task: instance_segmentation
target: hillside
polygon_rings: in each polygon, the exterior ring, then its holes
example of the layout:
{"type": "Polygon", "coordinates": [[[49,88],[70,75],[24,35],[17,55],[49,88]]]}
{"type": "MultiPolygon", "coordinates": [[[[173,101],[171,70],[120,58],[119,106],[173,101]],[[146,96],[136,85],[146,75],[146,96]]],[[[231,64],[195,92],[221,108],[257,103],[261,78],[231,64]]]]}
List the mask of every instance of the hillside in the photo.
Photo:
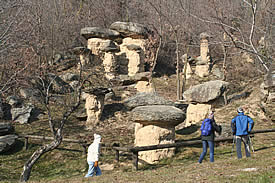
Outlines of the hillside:
{"type": "MultiPolygon", "coordinates": [[[[132,163],[131,156],[125,152],[121,154],[121,161],[119,164],[115,162],[114,151],[106,149],[102,149],[102,158],[100,164],[103,168],[103,176],[94,178],[95,182],[170,182],[271,182],[275,180],[273,176],[275,171],[274,162],[274,147],[275,137],[273,133],[255,135],[253,139],[255,152],[249,160],[245,159],[238,161],[235,154],[231,157],[232,143],[225,143],[217,144],[215,154],[215,164],[210,164],[207,157],[203,164],[198,165],[197,160],[201,150],[201,146],[196,146],[188,148],[180,148],[174,157],[163,161],[156,165],[141,165],[141,171],[135,172],[132,168],[132,163]],[[147,177],[151,177],[149,181],[147,177]]],[[[85,121],[81,121],[74,115],[70,118],[66,125],[64,133],[66,138],[86,140],[88,142],[92,142],[93,133],[96,132],[101,134],[103,138],[103,142],[109,144],[117,142],[122,146],[132,146],[134,139],[134,125],[129,116],[129,111],[124,110],[120,101],[107,100],[104,109],[102,120],[94,129],[90,130],[85,129],[85,121]]],[[[80,145],[63,143],[58,149],[48,153],[42,157],[35,165],[32,171],[30,182],[89,182],[83,177],[87,169],[86,160],[86,156],[82,154],[80,145]]],[[[231,94],[242,93],[249,90],[250,94],[247,98],[242,98],[216,109],[216,121],[220,124],[229,124],[232,118],[236,113],[237,106],[243,106],[256,123],[254,130],[260,129],[275,128],[274,122],[262,116],[263,112],[260,105],[260,97],[259,86],[262,81],[261,77],[247,81],[242,85],[237,86],[237,81],[234,86],[235,91],[230,91],[231,94]]],[[[19,178],[24,163],[39,145],[42,141],[31,140],[29,150],[23,151],[23,139],[20,139],[15,150],[0,156],[1,158],[1,182],[16,182],[19,178]]],[[[157,83],[157,91],[159,95],[169,100],[175,101],[176,95],[176,75],[171,75],[153,79],[157,83]]],[[[45,118],[27,125],[14,124],[15,130],[18,134],[29,134],[50,135],[46,115],[45,118]]],[[[176,139],[193,139],[199,137],[199,132],[197,127],[183,129],[180,125],[176,134],[176,139]]],[[[201,82],[198,80],[192,82],[201,82]]]]}

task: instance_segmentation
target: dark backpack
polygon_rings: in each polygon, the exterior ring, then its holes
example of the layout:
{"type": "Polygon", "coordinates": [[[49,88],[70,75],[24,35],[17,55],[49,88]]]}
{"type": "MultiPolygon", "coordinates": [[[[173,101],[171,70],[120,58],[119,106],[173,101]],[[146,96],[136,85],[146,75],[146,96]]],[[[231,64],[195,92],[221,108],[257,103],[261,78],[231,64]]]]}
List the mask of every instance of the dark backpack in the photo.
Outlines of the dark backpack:
{"type": "Polygon", "coordinates": [[[211,134],[212,128],[211,119],[207,118],[203,120],[200,130],[201,130],[201,135],[203,136],[207,136],[211,134]]]}

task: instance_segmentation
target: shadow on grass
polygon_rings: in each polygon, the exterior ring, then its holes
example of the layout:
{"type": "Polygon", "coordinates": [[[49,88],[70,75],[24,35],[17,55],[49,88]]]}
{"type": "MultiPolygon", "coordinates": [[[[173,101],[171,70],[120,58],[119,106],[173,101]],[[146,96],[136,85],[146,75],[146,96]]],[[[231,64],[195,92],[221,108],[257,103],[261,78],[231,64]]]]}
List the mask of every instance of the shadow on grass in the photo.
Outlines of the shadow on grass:
{"type": "Polygon", "coordinates": [[[1,155],[11,155],[16,153],[22,150],[24,146],[24,142],[20,140],[16,140],[14,145],[10,148],[11,149],[5,152],[1,153],[1,155]]]}
{"type": "Polygon", "coordinates": [[[190,126],[176,131],[176,134],[183,135],[189,135],[197,131],[200,127],[201,126],[196,125],[192,125],[190,126]]]}
{"type": "Polygon", "coordinates": [[[274,148],[275,146],[273,145],[274,146],[264,147],[257,149],[254,150],[255,152],[267,149],[274,148]]]}

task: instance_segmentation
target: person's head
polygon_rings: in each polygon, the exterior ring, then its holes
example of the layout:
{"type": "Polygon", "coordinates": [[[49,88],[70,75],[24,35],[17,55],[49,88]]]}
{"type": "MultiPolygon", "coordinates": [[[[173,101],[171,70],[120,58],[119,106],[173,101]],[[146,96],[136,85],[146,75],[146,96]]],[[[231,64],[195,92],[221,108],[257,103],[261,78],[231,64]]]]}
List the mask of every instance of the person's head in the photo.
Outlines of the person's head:
{"type": "Polygon", "coordinates": [[[208,115],[209,120],[210,119],[213,119],[214,117],[214,111],[211,110],[208,115]]]}
{"type": "Polygon", "coordinates": [[[94,142],[96,142],[100,143],[101,139],[101,136],[100,135],[95,133],[94,136],[94,142]]]}
{"type": "Polygon", "coordinates": [[[244,111],[242,107],[239,107],[237,110],[238,113],[243,113],[244,111]]]}

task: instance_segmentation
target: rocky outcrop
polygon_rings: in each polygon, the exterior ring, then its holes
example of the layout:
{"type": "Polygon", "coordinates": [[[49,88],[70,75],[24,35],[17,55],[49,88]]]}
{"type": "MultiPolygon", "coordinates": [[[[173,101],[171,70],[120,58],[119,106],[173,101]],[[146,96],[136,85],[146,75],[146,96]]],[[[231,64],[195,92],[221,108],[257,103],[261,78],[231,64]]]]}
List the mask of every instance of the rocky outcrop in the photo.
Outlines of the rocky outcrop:
{"type": "Polygon", "coordinates": [[[104,28],[96,27],[86,27],[81,29],[80,35],[87,39],[87,40],[91,38],[96,38],[113,39],[118,38],[120,35],[120,33],[114,30],[104,28]]]}
{"type": "Polygon", "coordinates": [[[87,45],[87,49],[91,50],[92,54],[100,57],[106,73],[106,77],[110,80],[112,80],[120,74],[126,74],[132,76],[136,74],[144,71],[145,46],[147,43],[146,38],[148,37],[149,31],[145,26],[140,24],[129,22],[114,22],[110,27],[110,29],[106,29],[97,27],[88,27],[81,29],[81,35],[85,37],[88,40],[87,45]]]}
{"type": "Polygon", "coordinates": [[[14,131],[14,129],[11,123],[7,122],[1,122],[0,125],[0,136],[1,136],[13,133],[14,131]]]}
{"type": "Polygon", "coordinates": [[[130,110],[137,107],[141,106],[156,105],[170,105],[170,106],[174,105],[174,103],[163,98],[154,93],[138,93],[138,94],[132,97],[131,97],[125,101],[124,100],[124,105],[130,110]]]}
{"type": "Polygon", "coordinates": [[[173,106],[161,105],[149,105],[145,106],[141,106],[137,107],[132,110],[132,117],[134,121],[139,123],[143,125],[148,125],[167,126],[175,126],[182,122],[185,118],[185,115],[182,110],[179,109],[173,106]]]}
{"type": "Polygon", "coordinates": [[[123,37],[141,38],[147,38],[149,33],[149,32],[148,28],[141,24],[130,22],[115,22],[111,24],[110,29],[118,31],[123,37]]]}
{"type": "Polygon", "coordinates": [[[184,90],[183,96],[185,100],[189,102],[206,103],[217,98],[221,96],[226,89],[229,83],[219,80],[215,80],[207,82],[206,82],[202,84],[196,85],[192,87],[185,91],[184,90]]]}
{"type": "Polygon", "coordinates": [[[7,122],[3,122],[5,123],[0,123],[0,153],[2,153],[10,150],[14,145],[18,136],[14,134],[14,129],[11,123],[7,122]]]}
{"type": "Polygon", "coordinates": [[[25,105],[20,106],[22,107],[15,107],[11,108],[12,121],[13,120],[15,122],[19,122],[20,124],[24,124],[29,123],[30,120],[35,116],[37,116],[37,114],[34,114],[35,110],[35,107],[33,105],[29,104],[25,105]]]}
{"type": "Polygon", "coordinates": [[[9,134],[11,135],[0,136],[0,153],[8,151],[13,147],[15,143],[17,138],[18,138],[18,136],[13,134],[9,134]]]}
{"type": "Polygon", "coordinates": [[[189,104],[188,108],[187,108],[185,124],[186,127],[191,126],[193,124],[197,124],[201,122],[209,113],[209,112],[211,109],[211,105],[209,104],[189,104]]]}
{"type": "Polygon", "coordinates": [[[54,74],[50,73],[48,75],[48,83],[49,83],[51,87],[51,91],[54,93],[61,94],[69,93],[73,92],[73,88],[67,83],[64,81],[58,76],[54,74]]]}

